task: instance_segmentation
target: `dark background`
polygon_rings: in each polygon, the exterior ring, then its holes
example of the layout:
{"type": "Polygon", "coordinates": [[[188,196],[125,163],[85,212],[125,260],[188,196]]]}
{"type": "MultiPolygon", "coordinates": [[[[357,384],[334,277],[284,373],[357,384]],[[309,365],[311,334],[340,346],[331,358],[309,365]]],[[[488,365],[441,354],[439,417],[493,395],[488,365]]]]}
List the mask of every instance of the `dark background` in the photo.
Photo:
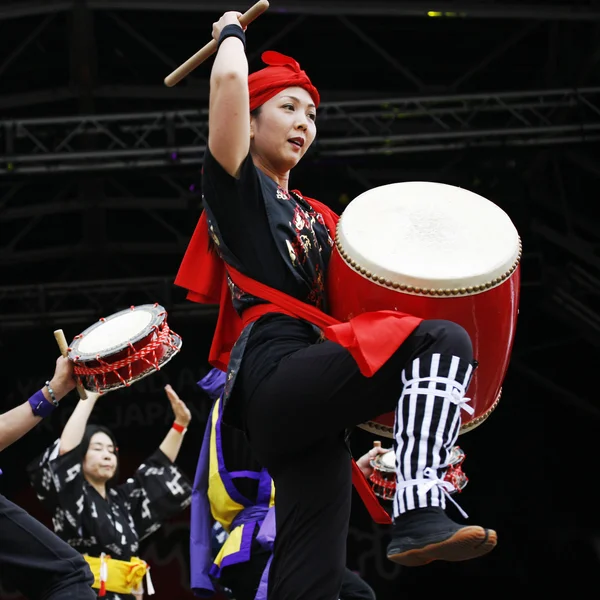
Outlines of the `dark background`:
{"type": "MultiPolygon", "coordinates": [[[[464,468],[471,481],[458,500],[473,522],[498,529],[499,546],[490,556],[466,563],[401,570],[385,560],[386,530],[373,525],[359,501],[354,505],[348,564],[362,573],[383,600],[413,589],[457,590],[476,581],[567,582],[574,587],[594,578],[600,550],[595,474],[597,470],[600,260],[598,202],[600,107],[600,7],[597,2],[441,1],[434,3],[373,0],[273,0],[270,10],[250,26],[247,36],[251,71],[261,67],[260,52],[271,48],[295,56],[322,94],[318,142],[292,176],[291,185],[341,211],[348,201],[366,189],[392,182],[424,179],[463,186],[493,200],[511,216],[523,240],[521,307],[513,355],[499,407],[482,426],[458,439],[467,456],[464,468]]],[[[206,361],[216,310],[187,303],[172,281],[199,215],[199,172],[205,141],[210,60],[173,89],[163,86],[162,78],[210,39],[211,26],[225,8],[247,10],[247,4],[197,0],[3,1],[0,5],[0,304],[1,410],[7,410],[26,399],[52,374],[57,353],[52,331],[62,327],[69,340],[99,318],[135,304],[160,302],[169,312],[169,325],[183,337],[183,351],[160,372],[99,402],[97,418],[112,427],[119,440],[125,476],[160,443],[172,419],[162,387],[169,381],[192,408],[195,415],[178,462],[192,478],[210,402],[194,384],[210,369],[206,361]]],[[[24,466],[57,437],[76,400],[75,394],[36,430],[1,454],[0,491],[48,524],[25,479],[24,466]]],[[[188,598],[187,512],[151,536],[143,554],[153,565],[158,598],[188,598]]],[[[372,445],[373,436],[358,429],[353,440],[357,457],[372,445]]]]}

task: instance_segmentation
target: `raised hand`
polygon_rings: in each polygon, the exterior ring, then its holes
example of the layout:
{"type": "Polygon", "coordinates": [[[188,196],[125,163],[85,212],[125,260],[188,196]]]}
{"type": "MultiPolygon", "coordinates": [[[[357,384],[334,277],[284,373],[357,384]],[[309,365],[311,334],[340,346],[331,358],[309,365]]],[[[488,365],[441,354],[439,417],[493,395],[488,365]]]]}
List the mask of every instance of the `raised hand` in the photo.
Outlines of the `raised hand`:
{"type": "Polygon", "coordinates": [[[186,404],[180,399],[178,395],[168,383],[165,387],[165,391],[170,402],[174,415],[176,423],[184,427],[188,426],[191,420],[192,416],[190,411],[186,404]]]}
{"type": "MultiPolygon", "coordinates": [[[[239,19],[242,15],[242,13],[235,11],[228,11],[222,15],[218,22],[213,23],[212,34],[213,39],[218,42],[220,34],[223,28],[227,25],[233,24],[241,26],[239,19]]],[[[244,30],[247,28],[243,28],[244,30]]]]}
{"type": "Polygon", "coordinates": [[[63,356],[59,356],[56,361],[56,365],[54,374],[50,381],[50,385],[55,394],[57,401],[61,399],[77,386],[73,373],[73,363],[67,358],[63,356]]]}

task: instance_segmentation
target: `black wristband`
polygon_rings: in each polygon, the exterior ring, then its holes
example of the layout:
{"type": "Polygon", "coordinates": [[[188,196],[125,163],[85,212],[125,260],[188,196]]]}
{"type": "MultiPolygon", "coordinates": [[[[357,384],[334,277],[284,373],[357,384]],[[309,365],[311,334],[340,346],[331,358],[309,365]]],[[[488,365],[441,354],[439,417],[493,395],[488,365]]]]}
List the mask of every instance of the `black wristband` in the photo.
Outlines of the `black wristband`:
{"type": "Polygon", "coordinates": [[[246,47],[246,38],[244,30],[238,25],[233,24],[229,24],[224,27],[221,31],[218,41],[218,48],[224,40],[229,37],[236,37],[241,40],[244,46],[244,50],[246,47]]]}

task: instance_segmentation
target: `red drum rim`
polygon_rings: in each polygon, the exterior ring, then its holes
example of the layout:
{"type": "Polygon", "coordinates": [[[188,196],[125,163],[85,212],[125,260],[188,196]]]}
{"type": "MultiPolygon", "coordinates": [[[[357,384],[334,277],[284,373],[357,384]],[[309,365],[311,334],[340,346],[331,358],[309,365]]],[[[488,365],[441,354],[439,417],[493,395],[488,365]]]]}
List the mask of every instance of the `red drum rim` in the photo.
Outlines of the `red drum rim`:
{"type": "MultiPolygon", "coordinates": [[[[502,396],[502,388],[501,388],[497,397],[493,404],[485,413],[469,422],[462,425],[459,431],[459,436],[476,428],[484,422],[496,408],[502,396]]],[[[393,432],[393,428],[373,421],[367,421],[356,426],[370,433],[390,439],[394,439],[393,432]]]]}

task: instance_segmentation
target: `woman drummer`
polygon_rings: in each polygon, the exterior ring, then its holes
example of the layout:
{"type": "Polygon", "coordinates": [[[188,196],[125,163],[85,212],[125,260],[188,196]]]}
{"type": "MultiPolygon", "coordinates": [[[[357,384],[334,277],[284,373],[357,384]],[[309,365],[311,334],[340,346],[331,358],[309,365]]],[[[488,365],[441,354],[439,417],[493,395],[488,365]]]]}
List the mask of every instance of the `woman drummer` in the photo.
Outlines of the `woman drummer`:
{"type": "Polygon", "coordinates": [[[418,566],[437,560],[468,560],[488,553],[496,544],[496,532],[481,527],[456,524],[445,513],[447,487],[443,480],[451,449],[458,435],[465,393],[473,372],[472,344],[466,330],[451,321],[426,321],[396,312],[393,318],[376,313],[321,331],[308,314],[327,310],[325,283],[337,216],[324,205],[289,188],[290,170],[298,164],[315,139],[319,93],[294,59],[275,52],[262,53],[266,68],[248,75],[244,30],[238,24],[239,12],[226,12],[213,27],[213,37],[219,45],[210,76],[209,138],[203,164],[203,212],[177,275],[176,284],[187,289],[189,300],[220,303],[220,313],[211,350],[211,364],[229,372],[225,395],[224,421],[245,431],[255,455],[273,477],[277,491],[277,534],[269,581],[269,599],[337,600],[344,566],[351,497],[351,465],[344,430],[391,411],[396,413],[395,444],[398,467],[392,535],[386,554],[401,565],[418,566]]]}
{"type": "Polygon", "coordinates": [[[100,395],[87,390],[87,400],[80,400],[64,428],[60,438],[28,467],[31,483],[42,503],[52,514],[55,533],[84,555],[95,576],[94,586],[100,598],[108,592],[110,600],[143,597],[143,579],[146,574],[149,593],[152,588],[146,563],[137,557],[140,541],[158,529],[162,523],[188,506],[191,501],[191,485],[187,478],[174,463],[180,450],[186,429],[191,419],[191,413],[185,404],[168,385],[166,391],[175,417],[173,425],[156,451],[123,483],[118,482],[119,455],[117,442],[111,431],[100,425],[88,424],[88,420],[100,395]]]}

